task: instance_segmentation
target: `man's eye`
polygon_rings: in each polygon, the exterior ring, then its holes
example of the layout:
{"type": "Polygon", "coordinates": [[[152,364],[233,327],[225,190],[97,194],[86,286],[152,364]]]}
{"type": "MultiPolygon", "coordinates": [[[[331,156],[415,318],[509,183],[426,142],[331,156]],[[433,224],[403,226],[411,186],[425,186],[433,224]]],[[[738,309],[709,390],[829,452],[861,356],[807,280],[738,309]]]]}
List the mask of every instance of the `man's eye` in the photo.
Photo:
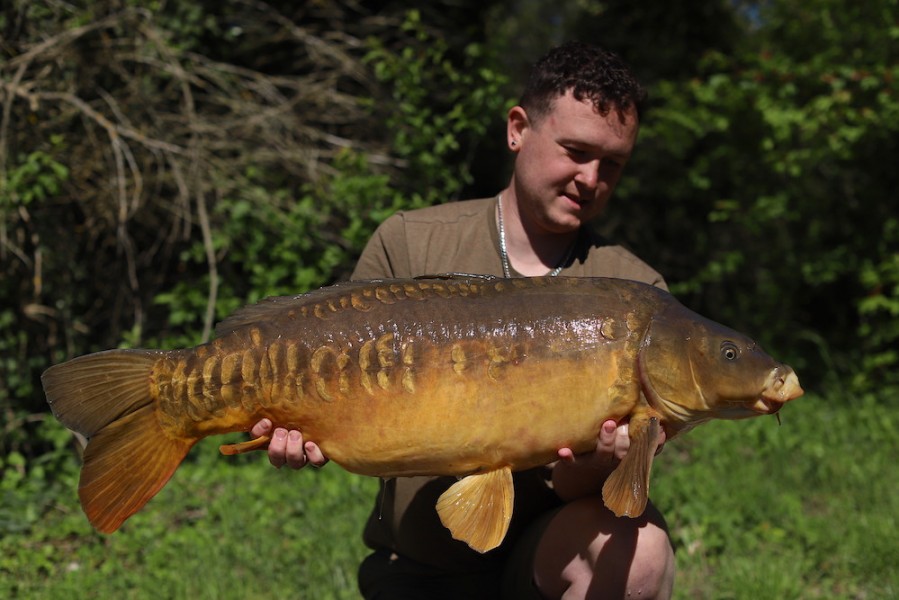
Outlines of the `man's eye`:
{"type": "Polygon", "coordinates": [[[601,159],[601,168],[612,170],[622,169],[622,163],[616,160],[608,158],[601,159]]]}

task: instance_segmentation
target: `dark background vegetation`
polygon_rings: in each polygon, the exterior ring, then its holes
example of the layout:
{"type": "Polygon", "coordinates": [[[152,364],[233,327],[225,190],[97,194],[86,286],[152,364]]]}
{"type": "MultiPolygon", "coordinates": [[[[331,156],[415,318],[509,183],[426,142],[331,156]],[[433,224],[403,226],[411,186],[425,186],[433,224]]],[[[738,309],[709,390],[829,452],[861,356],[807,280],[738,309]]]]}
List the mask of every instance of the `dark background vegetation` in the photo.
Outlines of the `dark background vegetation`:
{"type": "MultiPolygon", "coordinates": [[[[54,485],[72,485],[74,456],[68,435],[49,416],[38,379],[45,367],[80,354],[115,347],[179,347],[206,341],[215,322],[240,306],[273,294],[295,294],[346,278],[374,226],[395,210],[493,194],[506,183],[510,165],[504,142],[504,120],[531,62],[550,46],[571,38],[599,42],[626,57],[650,90],[651,102],[632,163],[599,230],[633,249],[665,275],[675,295],[698,312],[748,333],[796,368],[806,389],[845,411],[893,412],[899,385],[899,6],[896,0],[626,1],[445,0],[432,2],[104,0],[98,1],[8,0],[0,10],[0,466],[3,470],[0,530],[27,532],[55,507],[54,485]]],[[[897,456],[894,430],[884,424],[879,451],[897,456]]]]}

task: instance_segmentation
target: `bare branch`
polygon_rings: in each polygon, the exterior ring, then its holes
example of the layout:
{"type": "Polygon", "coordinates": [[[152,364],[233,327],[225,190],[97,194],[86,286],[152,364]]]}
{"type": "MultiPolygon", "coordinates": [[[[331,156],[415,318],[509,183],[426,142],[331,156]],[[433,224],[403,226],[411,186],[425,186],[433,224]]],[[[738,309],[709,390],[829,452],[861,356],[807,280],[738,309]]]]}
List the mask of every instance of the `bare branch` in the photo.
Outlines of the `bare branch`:
{"type": "MultiPolygon", "coordinates": [[[[236,198],[262,203],[275,212],[291,210],[287,200],[334,171],[333,158],[348,150],[366,154],[371,164],[397,168],[388,154],[380,123],[372,122],[366,101],[377,95],[378,85],[363,62],[366,23],[338,32],[328,25],[344,11],[355,16],[362,13],[353,0],[296,8],[290,17],[259,0],[234,0],[229,9],[240,11],[260,41],[239,38],[251,54],[257,44],[289,49],[289,65],[256,57],[230,62],[206,52],[202,44],[186,44],[164,26],[164,17],[138,8],[119,11],[74,28],[40,32],[37,43],[10,44],[12,57],[0,65],[0,179],[4,182],[21,147],[68,166],[64,192],[52,200],[54,212],[66,219],[54,227],[78,230],[89,264],[79,266],[84,272],[125,281],[77,316],[95,329],[101,322],[113,338],[119,329],[142,331],[154,294],[170,285],[173,269],[163,261],[180,261],[187,250],[201,249],[208,282],[203,320],[204,340],[211,334],[228,247],[217,254],[216,237],[224,222],[218,208],[236,198]],[[278,194],[267,198],[269,181],[278,194]]],[[[0,216],[0,255],[14,255],[29,272],[46,272],[61,259],[50,249],[38,257],[25,224],[15,215],[0,216]]],[[[69,343],[75,335],[73,313],[59,310],[59,322],[69,343]]],[[[31,304],[54,306],[40,297],[48,288],[31,285],[29,291],[38,291],[31,304]]],[[[390,25],[380,17],[372,17],[374,32],[390,25]]]]}

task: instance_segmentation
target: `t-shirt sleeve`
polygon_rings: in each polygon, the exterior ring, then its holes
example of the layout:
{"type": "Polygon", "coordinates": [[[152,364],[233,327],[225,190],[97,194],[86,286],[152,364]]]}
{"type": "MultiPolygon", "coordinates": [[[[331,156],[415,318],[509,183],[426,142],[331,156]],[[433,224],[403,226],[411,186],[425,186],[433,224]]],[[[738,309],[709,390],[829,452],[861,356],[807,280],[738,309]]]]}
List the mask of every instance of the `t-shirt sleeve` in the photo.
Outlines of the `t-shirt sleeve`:
{"type": "Polygon", "coordinates": [[[382,223],[369,240],[358,261],[351,277],[352,280],[361,280],[402,277],[410,276],[410,264],[405,229],[405,224],[402,213],[396,213],[382,223]]]}

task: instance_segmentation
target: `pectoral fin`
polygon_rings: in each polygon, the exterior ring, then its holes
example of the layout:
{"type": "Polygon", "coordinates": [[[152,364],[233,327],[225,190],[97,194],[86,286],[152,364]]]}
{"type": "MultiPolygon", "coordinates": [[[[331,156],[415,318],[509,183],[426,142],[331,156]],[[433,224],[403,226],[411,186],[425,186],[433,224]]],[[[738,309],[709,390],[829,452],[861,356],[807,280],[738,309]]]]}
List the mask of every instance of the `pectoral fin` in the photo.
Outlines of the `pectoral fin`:
{"type": "Polygon", "coordinates": [[[454,538],[465,542],[474,550],[484,553],[498,546],[505,537],[512,514],[514,493],[511,469],[507,467],[485,473],[468,476],[457,482],[444,492],[438,500],[436,508],[442,523],[448,528],[454,538]]]}
{"type": "Polygon", "coordinates": [[[629,426],[630,447],[623,460],[607,479],[603,487],[603,499],[606,506],[617,516],[637,517],[643,513],[648,499],[651,467],[657,446],[661,426],[658,417],[649,413],[632,416],[629,426]]]}

